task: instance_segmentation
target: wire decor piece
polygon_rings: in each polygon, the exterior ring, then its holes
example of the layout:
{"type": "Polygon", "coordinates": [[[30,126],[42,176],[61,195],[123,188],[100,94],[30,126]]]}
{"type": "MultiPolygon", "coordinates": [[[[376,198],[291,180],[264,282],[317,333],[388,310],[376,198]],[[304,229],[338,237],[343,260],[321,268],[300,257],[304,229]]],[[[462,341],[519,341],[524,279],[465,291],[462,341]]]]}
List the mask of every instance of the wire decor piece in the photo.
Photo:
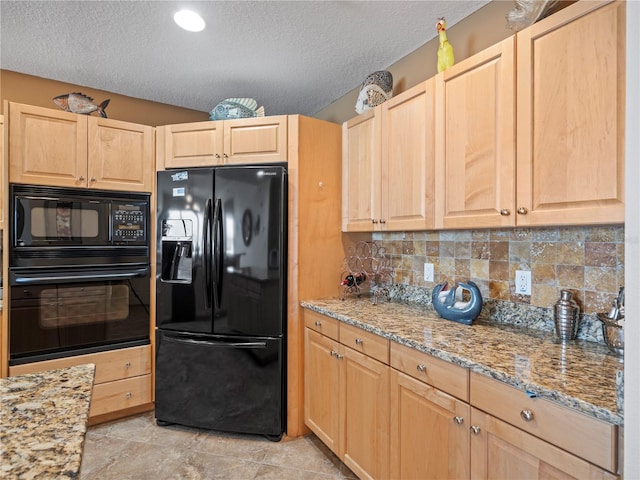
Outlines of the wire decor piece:
{"type": "Polygon", "coordinates": [[[390,260],[386,254],[386,248],[378,246],[375,242],[359,242],[347,250],[347,255],[344,260],[341,276],[342,296],[343,301],[349,295],[359,296],[366,291],[373,295],[373,303],[377,304],[382,296],[389,302],[389,291],[387,287],[391,285],[393,278],[393,273],[390,260]]]}

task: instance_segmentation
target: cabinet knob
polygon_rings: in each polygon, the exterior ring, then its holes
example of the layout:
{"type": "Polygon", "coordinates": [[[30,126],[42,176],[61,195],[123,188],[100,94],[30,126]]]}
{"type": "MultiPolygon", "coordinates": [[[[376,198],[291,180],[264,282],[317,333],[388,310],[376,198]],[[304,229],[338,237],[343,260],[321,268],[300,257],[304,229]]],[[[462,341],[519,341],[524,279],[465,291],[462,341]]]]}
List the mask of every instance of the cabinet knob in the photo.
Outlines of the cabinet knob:
{"type": "Polygon", "coordinates": [[[472,425],[471,427],[470,425],[470,430],[473,435],[478,435],[480,432],[480,427],[472,425]]]}
{"type": "Polygon", "coordinates": [[[517,213],[521,215],[524,215],[528,213],[528,212],[527,208],[523,207],[519,207],[517,210],[517,213]]]}
{"type": "Polygon", "coordinates": [[[124,364],[125,368],[129,369],[131,367],[131,363],[132,362],[128,361],[124,364]]]}
{"type": "Polygon", "coordinates": [[[386,220],[384,219],[380,219],[380,223],[383,224],[387,223],[386,222],[386,220]]]}
{"type": "Polygon", "coordinates": [[[221,158],[219,154],[217,153],[214,155],[216,159],[220,159],[221,158]]]}
{"type": "Polygon", "coordinates": [[[533,412],[531,410],[525,409],[520,412],[520,415],[523,420],[527,422],[531,422],[533,420],[534,416],[533,412]]]}
{"type": "Polygon", "coordinates": [[[128,399],[132,398],[133,394],[131,392],[127,392],[124,396],[126,396],[124,397],[128,399]]]}
{"type": "Polygon", "coordinates": [[[342,360],[344,357],[344,355],[342,354],[337,354],[336,356],[338,360],[342,360]]]}
{"type": "Polygon", "coordinates": [[[355,344],[357,345],[361,345],[363,344],[363,340],[359,338],[356,338],[355,340],[355,344]]]}
{"type": "Polygon", "coordinates": [[[505,216],[509,216],[511,214],[510,210],[505,208],[500,210],[500,215],[505,216]]]}
{"type": "Polygon", "coordinates": [[[456,424],[459,425],[463,424],[464,420],[463,417],[458,416],[454,416],[453,419],[456,424]]]}
{"type": "Polygon", "coordinates": [[[378,220],[376,219],[372,219],[372,223],[375,224],[379,223],[378,222],[378,220]]]}
{"type": "Polygon", "coordinates": [[[81,176],[78,177],[79,182],[80,181],[84,181],[85,179],[85,177],[81,175],[81,176]]]}
{"type": "Polygon", "coordinates": [[[90,182],[96,182],[96,178],[95,177],[91,177],[90,180],[90,182]]]}
{"type": "Polygon", "coordinates": [[[330,352],[330,356],[337,356],[337,352],[335,350],[331,350],[330,352]]]}
{"type": "Polygon", "coordinates": [[[426,366],[423,364],[418,364],[417,366],[417,370],[420,372],[426,372],[426,366]]]}
{"type": "Polygon", "coordinates": [[[223,155],[224,159],[228,159],[229,157],[225,152],[223,155]]]}
{"type": "Polygon", "coordinates": [[[323,324],[322,323],[321,321],[315,321],[315,326],[319,327],[323,324]]]}

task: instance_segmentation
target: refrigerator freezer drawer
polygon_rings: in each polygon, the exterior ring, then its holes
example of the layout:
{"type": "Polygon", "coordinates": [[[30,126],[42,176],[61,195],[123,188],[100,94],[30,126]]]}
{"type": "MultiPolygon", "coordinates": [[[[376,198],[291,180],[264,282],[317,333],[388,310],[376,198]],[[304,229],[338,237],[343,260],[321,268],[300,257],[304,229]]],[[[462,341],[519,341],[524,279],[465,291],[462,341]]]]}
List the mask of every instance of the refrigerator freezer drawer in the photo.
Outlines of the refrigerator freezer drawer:
{"type": "Polygon", "coordinates": [[[222,431],[280,436],[285,430],[283,356],[283,338],[247,337],[224,337],[209,335],[195,335],[157,330],[155,405],[156,420],[222,431]]]}

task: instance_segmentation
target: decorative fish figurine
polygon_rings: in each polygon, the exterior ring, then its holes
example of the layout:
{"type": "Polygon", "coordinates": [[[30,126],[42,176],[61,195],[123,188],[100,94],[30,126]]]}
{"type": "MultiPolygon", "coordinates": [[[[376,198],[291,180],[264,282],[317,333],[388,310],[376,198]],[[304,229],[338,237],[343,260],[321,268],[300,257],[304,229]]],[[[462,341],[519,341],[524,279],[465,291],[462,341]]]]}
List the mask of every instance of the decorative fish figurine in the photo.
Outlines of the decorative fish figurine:
{"type": "Polygon", "coordinates": [[[388,100],[392,97],[393,83],[393,79],[392,75],[389,71],[383,70],[374,72],[368,75],[363,82],[356,102],[355,109],[356,113],[360,114],[388,100]]]}
{"type": "Polygon", "coordinates": [[[443,318],[468,325],[472,324],[474,319],[478,317],[482,309],[483,303],[481,292],[474,282],[470,281],[467,283],[460,282],[457,287],[446,290],[447,282],[442,283],[435,286],[432,293],[432,303],[437,313],[443,318]],[[463,293],[465,290],[469,292],[470,300],[466,301],[463,300],[463,293]]]}
{"type": "Polygon", "coordinates": [[[252,98],[228,98],[217,104],[210,112],[210,120],[219,120],[258,117],[265,117],[264,107],[257,108],[258,102],[252,98]]]}
{"type": "Polygon", "coordinates": [[[447,39],[446,30],[446,22],[444,17],[439,18],[436,26],[439,36],[439,47],[437,53],[437,71],[441,72],[452,66],[454,63],[454,55],[453,48],[447,39]]]}
{"type": "Polygon", "coordinates": [[[95,104],[92,98],[78,92],[74,92],[68,94],[60,95],[53,98],[53,102],[64,111],[80,114],[84,114],[88,115],[95,111],[97,111],[102,118],[107,118],[105,110],[111,99],[104,100],[100,105],[95,104]]]}

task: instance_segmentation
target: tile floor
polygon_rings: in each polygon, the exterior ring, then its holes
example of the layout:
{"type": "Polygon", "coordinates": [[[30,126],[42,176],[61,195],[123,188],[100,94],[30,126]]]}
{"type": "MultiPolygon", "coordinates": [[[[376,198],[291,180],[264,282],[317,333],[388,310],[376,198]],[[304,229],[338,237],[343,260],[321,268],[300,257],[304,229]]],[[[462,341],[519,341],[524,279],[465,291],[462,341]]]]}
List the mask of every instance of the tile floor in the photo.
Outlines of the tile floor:
{"type": "Polygon", "coordinates": [[[180,426],[158,427],[152,412],[143,414],[91,427],[86,436],[80,480],[175,480],[234,479],[323,480],[356,479],[355,475],[313,434],[304,437],[292,438],[285,437],[279,442],[272,442],[261,436],[228,434],[180,426]]]}

